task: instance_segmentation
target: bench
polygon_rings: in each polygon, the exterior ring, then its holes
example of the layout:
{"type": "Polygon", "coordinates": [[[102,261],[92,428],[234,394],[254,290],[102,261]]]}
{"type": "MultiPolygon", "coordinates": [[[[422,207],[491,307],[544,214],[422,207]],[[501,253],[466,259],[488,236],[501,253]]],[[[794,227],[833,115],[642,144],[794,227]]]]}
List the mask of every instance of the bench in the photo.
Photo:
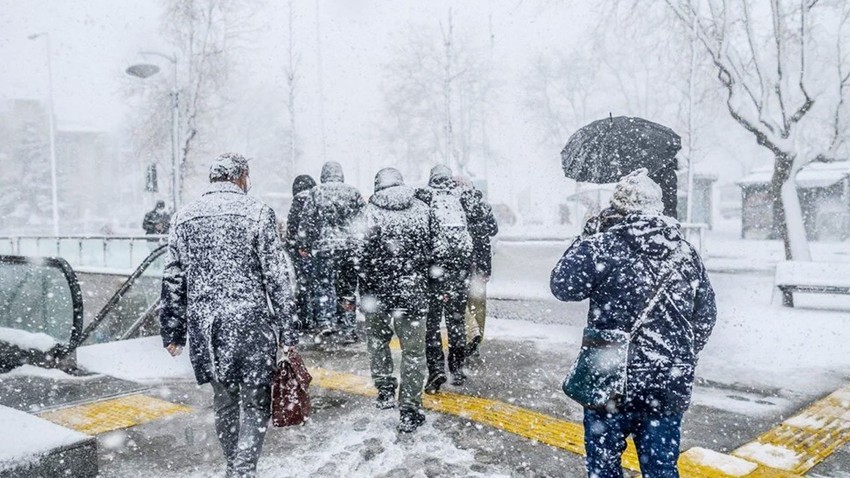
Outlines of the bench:
{"type": "Polygon", "coordinates": [[[812,293],[850,295],[850,262],[825,263],[821,262],[784,261],[777,264],[775,278],[775,285],[782,292],[783,306],[794,307],[793,293],[797,292],[802,293],[812,293]]]}

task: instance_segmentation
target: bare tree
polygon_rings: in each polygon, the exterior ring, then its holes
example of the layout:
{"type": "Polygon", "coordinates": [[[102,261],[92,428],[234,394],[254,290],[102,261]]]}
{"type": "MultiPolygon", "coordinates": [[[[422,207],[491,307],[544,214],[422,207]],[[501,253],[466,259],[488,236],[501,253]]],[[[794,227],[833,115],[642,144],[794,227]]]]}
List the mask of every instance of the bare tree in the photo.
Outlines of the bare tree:
{"type": "Polygon", "coordinates": [[[485,108],[494,96],[495,88],[486,56],[467,39],[457,35],[453,17],[450,10],[446,22],[440,22],[439,36],[427,28],[412,29],[406,42],[402,42],[393,60],[385,66],[392,80],[384,88],[386,109],[393,122],[380,127],[392,153],[405,164],[414,180],[419,179],[427,163],[440,162],[455,167],[461,174],[474,175],[472,164],[482,161],[485,153],[485,108]]]}
{"type": "Polygon", "coordinates": [[[810,260],[799,200],[794,179],[798,171],[809,162],[831,160],[846,144],[846,135],[843,125],[847,115],[846,97],[850,76],[850,62],[842,46],[847,44],[847,29],[850,6],[846,2],[821,0],[771,0],[762,2],[719,0],[665,0],[665,6],[697,40],[712,63],[718,81],[726,93],[726,107],[732,118],[775,156],[770,191],[774,204],[774,225],[784,239],[786,258],[802,260],[810,260]]]}
{"type": "Polygon", "coordinates": [[[289,167],[294,177],[297,168],[297,140],[296,117],[296,91],[298,76],[297,72],[300,61],[300,55],[295,51],[294,10],[294,0],[288,0],[288,34],[287,57],[287,64],[285,70],[287,85],[287,108],[289,115],[289,119],[290,129],[289,134],[290,138],[289,145],[289,167]]]}
{"type": "MultiPolygon", "coordinates": [[[[218,123],[229,101],[225,90],[234,52],[239,48],[239,39],[251,31],[249,27],[255,4],[253,0],[163,0],[164,10],[161,29],[171,48],[166,54],[175,58],[176,75],[161,74],[143,82],[133,82],[128,93],[141,98],[143,105],[135,118],[132,136],[139,155],[148,158],[167,157],[165,145],[169,144],[170,124],[164,117],[170,106],[166,103],[176,78],[179,101],[179,197],[185,196],[185,179],[192,179],[195,171],[194,164],[217,148],[221,140],[215,132],[220,130],[218,123]]],[[[155,161],[161,164],[166,161],[155,161]]]]}

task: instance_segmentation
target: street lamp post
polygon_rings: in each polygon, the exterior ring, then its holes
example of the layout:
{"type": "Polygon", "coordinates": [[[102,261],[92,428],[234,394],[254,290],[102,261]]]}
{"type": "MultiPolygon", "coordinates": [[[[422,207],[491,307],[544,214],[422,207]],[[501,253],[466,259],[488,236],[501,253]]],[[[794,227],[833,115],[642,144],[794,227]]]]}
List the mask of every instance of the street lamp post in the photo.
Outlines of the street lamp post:
{"type": "MultiPolygon", "coordinates": [[[[177,82],[177,57],[150,51],[143,51],[139,54],[146,55],[152,55],[161,57],[167,60],[172,64],[173,76],[173,86],[170,93],[172,114],[172,130],[171,134],[172,150],[172,172],[171,179],[172,201],[172,212],[176,211],[180,203],[180,164],[179,141],[179,90],[177,82]]],[[[146,64],[136,64],[125,69],[128,75],[144,79],[156,74],[161,70],[156,65],[146,64]]]]}
{"type": "Polygon", "coordinates": [[[53,224],[53,232],[54,236],[59,236],[59,221],[57,183],[57,172],[55,144],[55,122],[53,92],[52,71],[52,58],[50,37],[48,32],[44,32],[33,34],[28,36],[29,40],[34,40],[40,37],[44,37],[46,41],[46,46],[48,73],[48,85],[49,93],[48,106],[49,128],[49,147],[51,171],[52,220],[53,224]]]}

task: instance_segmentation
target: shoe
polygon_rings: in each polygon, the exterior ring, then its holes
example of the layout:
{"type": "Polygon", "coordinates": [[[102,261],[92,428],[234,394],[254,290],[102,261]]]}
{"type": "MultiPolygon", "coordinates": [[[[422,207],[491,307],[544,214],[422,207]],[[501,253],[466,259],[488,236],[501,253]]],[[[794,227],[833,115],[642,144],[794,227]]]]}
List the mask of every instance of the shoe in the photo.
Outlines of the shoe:
{"type": "Polygon", "coordinates": [[[387,387],[379,389],[378,397],[377,397],[375,402],[376,408],[382,410],[391,409],[396,407],[397,403],[395,395],[395,389],[387,387]]]}
{"type": "Polygon", "coordinates": [[[451,384],[454,386],[463,386],[467,379],[467,377],[462,370],[458,370],[452,374],[452,379],[451,384]]]}
{"type": "Polygon", "coordinates": [[[466,357],[479,357],[480,353],[479,352],[479,347],[483,338],[479,335],[473,338],[471,342],[467,346],[466,357]]]}
{"type": "Polygon", "coordinates": [[[425,393],[432,394],[438,393],[442,385],[447,382],[447,376],[443,373],[439,373],[435,375],[430,375],[427,381],[424,389],[425,393]]]}
{"type": "Polygon", "coordinates": [[[400,411],[400,421],[397,427],[397,431],[401,433],[412,433],[425,422],[426,418],[424,414],[420,410],[404,409],[400,411]]]}
{"type": "Polygon", "coordinates": [[[339,338],[338,343],[342,345],[350,345],[358,342],[359,338],[355,331],[351,331],[349,332],[345,332],[341,334],[339,338]]]}
{"type": "Polygon", "coordinates": [[[320,326],[318,330],[314,336],[314,342],[318,344],[324,342],[326,338],[330,336],[336,332],[329,326],[320,326]]]}

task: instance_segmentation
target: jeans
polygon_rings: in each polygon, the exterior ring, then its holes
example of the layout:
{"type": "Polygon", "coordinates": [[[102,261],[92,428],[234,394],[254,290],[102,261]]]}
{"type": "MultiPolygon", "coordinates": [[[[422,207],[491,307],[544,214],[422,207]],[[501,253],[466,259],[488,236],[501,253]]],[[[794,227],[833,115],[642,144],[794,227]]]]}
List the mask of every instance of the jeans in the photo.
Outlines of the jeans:
{"type": "Polygon", "coordinates": [[[352,251],[340,250],[328,252],[318,252],[314,257],[314,309],[316,324],[319,328],[329,327],[338,332],[349,333],[354,331],[356,323],[356,295],[357,277],[356,262],[352,251]]]}
{"type": "Polygon", "coordinates": [[[371,359],[371,371],[373,380],[377,389],[390,388],[395,389],[397,381],[393,374],[393,360],[389,346],[394,331],[399,338],[401,349],[401,381],[399,393],[399,408],[419,410],[421,406],[425,367],[425,323],[427,312],[426,307],[412,308],[392,308],[398,304],[379,304],[377,311],[366,314],[367,322],[368,347],[371,359]]]}
{"type": "Polygon", "coordinates": [[[448,355],[448,367],[450,372],[455,373],[461,371],[465,360],[466,350],[465,312],[468,299],[468,280],[465,272],[447,271],[442,277],[431,281],[429,295],[429,308],[426,329],[426,353],[429,375],[433,376],[445,373],[445,360],[440,332],[440,325],[444,316],[447,330],[449,346],[448,355]]]}
{"type": "Polygon", "coordinates": [[[270,417],[270,408],[271,392],[269,386],[255,386],[240,384],[227,384],[212,381],[214,396],[215,427],[227,464],[226,478],[251,478],[256,476],[256,469],[270,417]]]}
{"type": "Polygon", "coordinates": [[[677,463],[679,455],[682,414],[670,414],[626,412],[610,413],[585,409],[584,416],[584,426],[587,474],[589,478],[622,478],[621,458],[626,446],[626,437],[632,434],[637,450],[641,471],[644,478],[679,478],[677,463]]]}

